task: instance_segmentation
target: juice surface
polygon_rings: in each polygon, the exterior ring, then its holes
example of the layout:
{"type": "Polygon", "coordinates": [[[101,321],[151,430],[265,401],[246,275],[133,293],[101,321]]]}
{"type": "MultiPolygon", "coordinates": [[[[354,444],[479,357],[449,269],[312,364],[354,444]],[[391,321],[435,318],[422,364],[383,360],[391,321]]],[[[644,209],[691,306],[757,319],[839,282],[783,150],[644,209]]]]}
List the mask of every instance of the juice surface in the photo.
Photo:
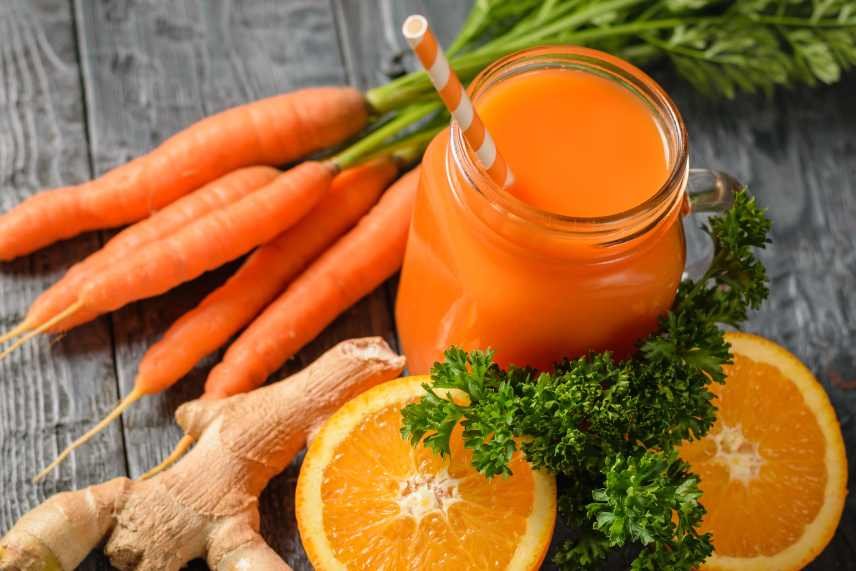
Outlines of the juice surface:
{"type": "Polygon", "coordinates": [[[641,204],[656,193],[668,177],[669,166],[664,147],[664,138],[651,112],[641,100],[613,81],[581,71],[553,69],[526,73],[512,77],[492,87],[479,98],[476,108],[496,142],[497,147],[515,174],[516,182],[509,190],[520,199],[543,210],[568,216],[593,217],[619,213],[641,204]]]}
{"type": "MultiPolygon", "coordinates": [[[[403,347],[411,373],[425,373],[452,343],[468,350],[494,348],[499,364],[529,365],[545,370],[561,359],[592,351],[613,350],[620,356],[631,352],[637,340],[655,328],[658,317],[668,310],[674,298],[684,265],[684,238],[676,209],[642,237],[618,246],[602,247],[595,238],[571,239],[532,225],[522,224],[516,234],[508,230],[510,221],[483,218],[481,209],[461,196],[478,196],[449,159],[449,130],[441,132],[426,151],[397,301],[396,316],[403,347]]],[[[630,92],[608,80],[584,72],[541,69],[503,80],[478,97],[475,104],[517,180],[510,193],[541,209],[566,215],[591,217],[616,214],[639,205],[656,193],[667,179],[669,167],[664,139],[650,110],[630,92]]]]}

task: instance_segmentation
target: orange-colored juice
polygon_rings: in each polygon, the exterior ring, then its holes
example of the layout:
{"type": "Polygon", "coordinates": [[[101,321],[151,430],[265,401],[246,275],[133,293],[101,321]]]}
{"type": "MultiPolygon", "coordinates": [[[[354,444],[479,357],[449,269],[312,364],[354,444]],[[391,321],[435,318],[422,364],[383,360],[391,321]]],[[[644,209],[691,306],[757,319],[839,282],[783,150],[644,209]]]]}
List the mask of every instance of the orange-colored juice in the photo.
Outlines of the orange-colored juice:
{"type": "Polygon", "coordinates": [[[616,214],[643,203],[659,190],[670,174],[663,138],[654,116],[637,97],[610,80],[586,72],[553,69],[517,75],[495,86],[480,98],[477,109],[507,162],[512,166],[517,181],[509,191],[521,200],[542,210],[568,216],[594,217],[616,214]]]}
{"type": "Polygon", "coordinates": [[[637,69],[606,54],[578,48],[537,49],[500,62],[479,76],[471,89],[476,107],[517,180],[510,189],[502,189],[487,178],[455,128],[440,133],[426,152],[397,303],[397,322],[411,372],[425,373],[448,345],[495,349],[500,363],[546,368],[563,357],[608,349],[627,355],[640,337],[651,331],[673,300],[684,265],[684,242],[679,216],[684,194],[686,156],[682,123],[672,104],[652,80],[637,69]]]}

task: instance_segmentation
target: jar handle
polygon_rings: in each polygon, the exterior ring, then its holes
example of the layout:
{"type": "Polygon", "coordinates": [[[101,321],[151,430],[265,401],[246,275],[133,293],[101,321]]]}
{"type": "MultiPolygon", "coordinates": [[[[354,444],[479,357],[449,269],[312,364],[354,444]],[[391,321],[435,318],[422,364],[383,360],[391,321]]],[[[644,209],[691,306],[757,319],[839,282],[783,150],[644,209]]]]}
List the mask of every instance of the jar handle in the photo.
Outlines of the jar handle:
{"type": "Polygon", "coordinates": [[[708,235],[701,230],[702,222],[712,214],[723,212],[731,206],[735,193],[746,186],[731,175],[720,171],[705,169],[690,169],[686,189],[688,201],[683,224],[687,242],[686,247],[687,255],[683,277],[693,279],[701,277],[709,266],[713,256],[713,244],[708,235]]]}

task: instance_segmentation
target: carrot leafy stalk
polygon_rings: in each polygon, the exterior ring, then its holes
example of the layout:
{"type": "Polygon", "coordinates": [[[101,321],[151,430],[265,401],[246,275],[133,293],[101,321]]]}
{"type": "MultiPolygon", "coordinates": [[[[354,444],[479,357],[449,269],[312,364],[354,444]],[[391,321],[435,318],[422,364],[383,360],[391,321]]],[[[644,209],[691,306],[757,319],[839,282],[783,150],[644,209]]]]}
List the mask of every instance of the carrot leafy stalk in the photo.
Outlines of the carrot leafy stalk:
{"type": "MultiPolygon", "coordinates": [[[[799,84],[836,83],[845,71],[856,66],[856,11],[851,0],[820,0],[801,2],[758,0],[481,0],[476,2],[458,37],[448,48],[452,65],[464,81],[469,80],[493,61],[516,51],[540,45],[557,44],[583,45],[608,51],[641,66],[659,60],[671,64],[681,76],[704,94],[732,98],[739,92],[770,91],[775,88],[799,84]]],[[[367,99],[375,109],[385,111],[399,108],[413,101],[433,96],[426,74],[414,72],[367,92],[367,99]]]]}
{"type": "Polygon", "coordinates": [[[493,362],[491,351],[448,349],[445,361],[434,366],[425,398],[404,408],[402,434],[414,444],[422,442],[440,454],[449,454],[449,437],[456,424],[462,423],[464,444],[473,451],[472,464],[489,477],[510,473],[509,462],[519,448],[532,465],[560,475],[560,508],[566,522],[578,536],[561,547],[554,560],[567,569],[590,568],[602,562],[614,548],[632,544],[639,552],[632,569],[692,569],[711,553],[711,536],[697,532],[704,513],[697,478],[675,452],[682,441],[703,437],[714,423],[716,413],[708,383],[724,381],[722,366],[730,362],[730,351],[718,324],[739,325],[768,295],[765,269],[752,250],[766,245],[770,223],[744,190],[728,211],[712,219],[706,229],[716,246],[713,262],[703,278],[683,281],[671,311],[661,319],[658,330],[640,342],[637,354],[619,362],[607,351],[561,362],[551,373],[512,367],[505,371],[493,362]]]}

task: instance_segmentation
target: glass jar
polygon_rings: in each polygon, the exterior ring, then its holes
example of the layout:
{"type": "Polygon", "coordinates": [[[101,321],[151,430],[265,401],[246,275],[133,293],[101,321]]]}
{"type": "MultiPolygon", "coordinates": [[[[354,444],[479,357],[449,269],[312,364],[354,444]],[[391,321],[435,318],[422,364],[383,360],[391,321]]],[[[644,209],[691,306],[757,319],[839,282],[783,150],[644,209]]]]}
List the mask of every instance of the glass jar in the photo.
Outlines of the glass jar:
{"type": "Polygon", "coordinates": [[[530,365],[544,370],[562,358],[578,356],[590,351],[612,350],[620,357],[632,352],[637,340],[655,329],[658,318],[670,308],[685,267],[686,247],[681,217],[690,211],[687,189],[705,195],[704,210],[719,210],[725,206],[738,183],[725,174],[688,169],[687,135],[683,121],[671,98],[649,77],[631,64],[599,51],[579,47],[547,46],[513,54],[486,68],[468,89],[474,101],[494,86],[518,74],[547,69],[579,70],[612,80],[640,99],[653,115],[663,136],[669,175],[662,187],[642,204],[609,216],[588,218],[570,217],[537,209],[506,192],[486,175],[454,123],[435,138],[423,158],[418,191],[395,311],[401,340],[411,373],[425,373],[450,344],[468,349],[493,348],[500,364],[530,365]]]}

